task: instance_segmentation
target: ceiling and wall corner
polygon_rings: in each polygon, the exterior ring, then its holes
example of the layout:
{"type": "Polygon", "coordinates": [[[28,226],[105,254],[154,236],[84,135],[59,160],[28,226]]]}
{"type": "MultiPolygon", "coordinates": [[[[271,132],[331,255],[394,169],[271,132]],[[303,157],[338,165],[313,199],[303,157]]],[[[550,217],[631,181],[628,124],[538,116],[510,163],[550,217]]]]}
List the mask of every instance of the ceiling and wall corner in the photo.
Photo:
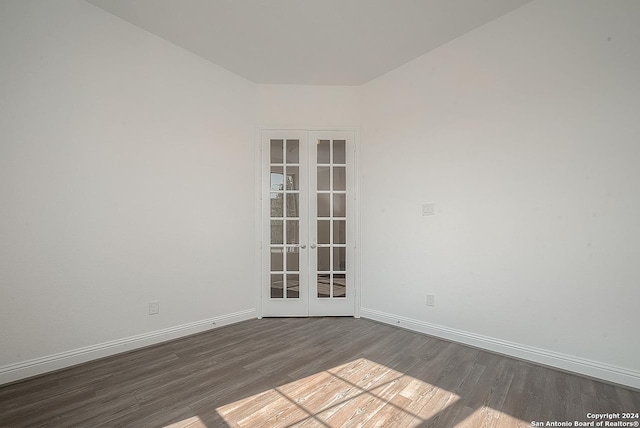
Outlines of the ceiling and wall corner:
{"type": "Polygon", "coordinates": [[[280,0],[180,0],[86,0],[91,3],[137,26],[163,38],[251,81],[263,84],[342,85],[360,85],[426,53],[527,3],[532,0],[328,0],[312,1],[280,0]]]}

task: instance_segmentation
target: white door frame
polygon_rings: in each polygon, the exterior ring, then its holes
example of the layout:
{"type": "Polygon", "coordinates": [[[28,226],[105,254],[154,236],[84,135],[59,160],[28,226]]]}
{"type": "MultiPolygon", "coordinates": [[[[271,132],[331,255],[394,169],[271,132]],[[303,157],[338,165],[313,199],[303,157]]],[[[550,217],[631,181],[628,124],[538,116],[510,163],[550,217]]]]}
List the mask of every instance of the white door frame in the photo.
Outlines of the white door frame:
{"type": "Polygon", "coordinates": [[[354,189],[353,208],[350,215],[353,216],[354,237],[353,268],[348,270],[353,277],[354,297],[354,318],[360,318],[361,296],[360,241],[361,243],[359,202],[360,192],[359,167],[360,163],[359,128],[355,127],[306,127],[284,126],[261,126],[256,128],[254,143],[255,183],[256,194],[255,199],[255,239],[254,266],[258,267],[255,272],[256,296],[256,308],[257,318],[263,318],[262,296],[265,288],[262,283],[264,270],[263,261],[262,246],[270,243],[263,243],[264,230],[263,211],[263,174],[262,141],[263,131],[287,131],[314,132],[349,131],[353,133],[354,156],[352,167],[353,171],[354,189]]]}

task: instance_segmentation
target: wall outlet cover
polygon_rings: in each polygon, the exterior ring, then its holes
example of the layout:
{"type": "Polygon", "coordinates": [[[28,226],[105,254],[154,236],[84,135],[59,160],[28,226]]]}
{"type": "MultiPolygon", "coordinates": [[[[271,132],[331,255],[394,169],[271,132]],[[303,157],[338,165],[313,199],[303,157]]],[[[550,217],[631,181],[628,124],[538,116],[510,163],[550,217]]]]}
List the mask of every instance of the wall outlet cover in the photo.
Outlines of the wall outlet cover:
{"type": "Polygon", "coordinates": [[[149,315],[154,315],[159,313],[159,301],[155,300],[156,301],[150,301],[149,304],[149,315]]]}
{"type": "Polygon", "coordinates": [[[426,305],[430,307],[435,307],[435,295],[431,294],[427,294],[426,297],[426,305]]]}

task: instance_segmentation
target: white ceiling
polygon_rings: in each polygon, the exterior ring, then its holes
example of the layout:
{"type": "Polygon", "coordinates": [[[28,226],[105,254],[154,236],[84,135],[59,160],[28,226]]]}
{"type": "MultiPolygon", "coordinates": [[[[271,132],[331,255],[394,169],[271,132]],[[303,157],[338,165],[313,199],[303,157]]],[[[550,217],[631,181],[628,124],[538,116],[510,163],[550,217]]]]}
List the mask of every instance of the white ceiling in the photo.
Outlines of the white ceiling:
{"type": "Polygon", "coordinates": [[[328,85],[359,85],[388,72],[447,42],[523,5],[532,0],[86,0],[97,6],[243,77],[257,83],[328,85]]]}

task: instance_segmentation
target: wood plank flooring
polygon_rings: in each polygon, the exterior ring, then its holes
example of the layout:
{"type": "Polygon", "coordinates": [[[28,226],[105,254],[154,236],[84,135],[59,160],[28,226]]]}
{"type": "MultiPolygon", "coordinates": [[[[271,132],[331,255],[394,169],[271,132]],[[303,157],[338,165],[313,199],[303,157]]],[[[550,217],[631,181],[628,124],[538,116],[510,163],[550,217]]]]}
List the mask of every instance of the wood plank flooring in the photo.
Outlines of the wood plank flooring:
{"type": "Polygon", "coordinates": [[[516,360],[363,319],[343,318],[291,318],[251,320],[182,339],[96,361],[0,388],[0,426],[5,427],[206,427],[423,427],[483,426],[492,427],[530,427],[533,421],[592,421],[586,417],[588,412],[640,412],[640,393],[627,389],[516,360]]]}

